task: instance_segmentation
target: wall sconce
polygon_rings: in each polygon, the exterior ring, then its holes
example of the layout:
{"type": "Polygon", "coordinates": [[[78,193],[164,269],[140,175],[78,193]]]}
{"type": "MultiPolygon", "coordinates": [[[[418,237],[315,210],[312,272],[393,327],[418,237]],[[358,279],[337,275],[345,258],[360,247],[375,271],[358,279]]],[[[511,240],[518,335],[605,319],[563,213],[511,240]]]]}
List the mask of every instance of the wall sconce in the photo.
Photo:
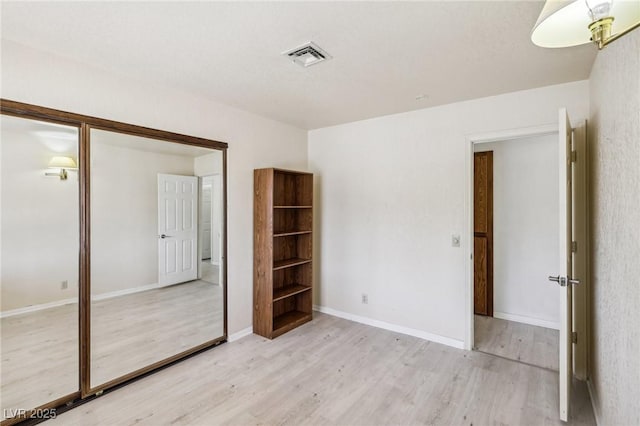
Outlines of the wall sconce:
{"type": "Polygon", "coordinates": [[[77,169],[77,165],[74,159],[70,157],[60,156],[54,156],[50,161],[48,167],[51,168],[55,168],[59,169],[59,173],[48,172],[44,174],[47,176],[56,176],[60,177],[60,180],[66,180],[68,176],[66,169],[77,169]]]}
{"type": "Polygon", "coordinates": [[[562,0],[547,0],[531,34],[531,41],[538,46],[551,48],[568,47],[593,42],[601,49],[607,45],[633,30],[640,27],[640,0],[574,0],[570,1],[562,0]]]}

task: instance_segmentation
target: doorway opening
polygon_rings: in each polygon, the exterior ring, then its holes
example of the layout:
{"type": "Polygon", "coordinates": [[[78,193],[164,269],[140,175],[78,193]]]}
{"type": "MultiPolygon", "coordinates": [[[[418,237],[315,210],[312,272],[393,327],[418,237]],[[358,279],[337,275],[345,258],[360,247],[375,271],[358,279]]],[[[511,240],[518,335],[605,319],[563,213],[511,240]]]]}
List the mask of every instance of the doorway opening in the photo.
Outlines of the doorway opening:
{"type": "Polygon", "coordinates": [[[558,331],[559,325],[558,290],[546,280],[549,270],[556,270],[558,261],[558,127],[553,125],[492,133],[470,138],[469,174],[470,228],[470,245],[473,255],[470,265],[470,284],[468,348],[550,369],[558,369],[558,331]]]}
{"type": "Polygon", "coordinates": [[[200,279],[216,285],[220,286],[222,282],[222,234],[223,218],[222,203],[223,199],[222,194],[222,183],[221,174],[215,173],[216,174],[206,175],[199,178],[200,188],[200,205],[199,228],[200,238],[199,275],[200,279]]]}
{"type": "MultiPolygon", "coordinates": [[[[588,262],[589,244],[587,228],[588,216],[587,178],[589,161],[586,146],[586,122],[580,120],[574,128],[570,123],[566,108],[560,108],[558,112],[558,122],[548,125],[499,131],[467,136],[467,200],[468,236],[474,231],[474,151],[487,144],[503,141],[517,144],[528,138],[550,135],[557,135],[556,155],[557,177],[558,226],[556,235],[558,251],[557,269],[549,275],[543,270],[540,285],[546,279],[557,284],[559,316],[558,347],[558,371],[546,370],[548,374],[558,377],[559,418],[567,422],[569,416],[571,395],[576,383],[573,379],[586,380],[587,373],[589,337],[588,310],[588,262]]],[[[473,239],[469,238],[467,248],[469,256],[467,264],[468,283],[466,297],[467,306],[465,348],[469,350],[477,348],[474,307],[474,250],[473,239]]],[[[522,184],[521,180],[513,178],[506,181],[511,184],[521,184],[516,188],[522,204],[523,198],[537,196],[536,186],[522,184]]],[[[493,320],[502,309],[495,297],[493,320]]],[[[499,256],[496,252],[493,257],[495,267],[494,278],[498,269],[499,256]]],[[[516,275],[515,282],[520,284],[527,275],[516,275]]],[[[503,319],[511,322],[515,319],[523,319],[511,316],[503,319]]],[[[577,388],[582,392],[586,384],[580,383],[577,388]]],[[[511,238],[511,244],[522,241],[517,238],[511,238]]],[[[530,215],[531,211],[526,210],[521,215],[530,215]]],[[[512,334],[511,341],[520,339],[512,334]]],[[[534,322],[533,326],[548,325],[534,322]]],[[[516,358],[514,362],[526,362],[521,359],[516,358]]],[[[523,248],[516,246],[516,253],[523,248]]],[[[511,219],[520,217],[511,214],[511,219]]],[[[506,161],[507,166],[513,165],[506,161]]]]}
{"type": "Polygon", "coordinates": [[[548,272],[557,270],[559,253],[558,240],[559,191],[558,186],[558,132],[546,134],[500,140],[474,145],[474,349],[551,370],[558,370],[559,314],[559,288],[547,280],[548,272]]]}

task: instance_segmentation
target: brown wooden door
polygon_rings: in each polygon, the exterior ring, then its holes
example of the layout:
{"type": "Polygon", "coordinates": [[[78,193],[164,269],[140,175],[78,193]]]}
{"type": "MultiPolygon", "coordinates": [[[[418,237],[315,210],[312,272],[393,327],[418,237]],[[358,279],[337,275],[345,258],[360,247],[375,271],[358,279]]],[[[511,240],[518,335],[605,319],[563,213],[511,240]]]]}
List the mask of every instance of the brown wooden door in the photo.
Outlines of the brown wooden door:
{"type": "Polygon", "coordinates": [[[493,151],[474,153],[474,314],[493,316],[493,151]]]}

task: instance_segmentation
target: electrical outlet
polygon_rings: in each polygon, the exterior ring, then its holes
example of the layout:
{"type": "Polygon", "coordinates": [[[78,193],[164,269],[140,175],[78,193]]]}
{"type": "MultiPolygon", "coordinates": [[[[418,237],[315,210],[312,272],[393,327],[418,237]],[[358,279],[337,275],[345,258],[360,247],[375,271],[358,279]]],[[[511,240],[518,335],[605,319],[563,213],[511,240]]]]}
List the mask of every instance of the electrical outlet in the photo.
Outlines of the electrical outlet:
{"type": "Polygon", "coordinates": [[[66,290],[68,287],[68,282],[69,281],[65,280],[61,282],[61,290],[66,290]]]}
{"type": "Polygon", "coordinates": [[[368,295],[363,293],[361,299],[362,304],[368,304],[368,295]]]}
{"type": "Polygon", "coordinates": [[[460,235],[452,235],[452,247],[460,247],[460,235]]]}

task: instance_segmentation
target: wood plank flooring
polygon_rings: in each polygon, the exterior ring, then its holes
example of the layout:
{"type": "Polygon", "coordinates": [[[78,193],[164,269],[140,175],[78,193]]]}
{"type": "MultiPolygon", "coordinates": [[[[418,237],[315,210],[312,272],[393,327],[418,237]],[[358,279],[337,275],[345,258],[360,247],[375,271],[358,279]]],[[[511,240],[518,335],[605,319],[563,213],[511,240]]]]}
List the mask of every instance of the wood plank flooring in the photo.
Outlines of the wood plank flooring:
{"type": "Polygon", "coordinates": [[[523,362],[557,371],[559,360],[559,334],[557,330],[490,317],[476,315],[474,319],[475,349],[484,352],[523,362]]]}
{"type": "MultiPolygon", "coordinates": [[[[558,375],[551,371],[477,352],[465,351],[314,312],[314,320],[272,341],[253,335],[225,344],[107,394],[60,416],[47,424],[56,425],[220,425],[226,424],[295,425],[390,425],[413,424],[456,425],[564,425],[558,418],[558,375]]],[[[573,408],[569,424],[594,426],[595,422],[584,383],[576,383],[572,402],[573,408]]]]}
{"type": "Polygon", "coordinates": [[[96,386],[219,337],[223,336],[223,310],[222,287],[202,280],[198,280],[185,283],[133,294],[118,298],[92,302],[91,321],[91,386],[96,386]]]}
{"type": "Polygon", "coordinates": [[[2,416],[3,420],[9,416],[4,409],[15,409],[19,408],[30,409],[55,399],[79,391],[78,303],[61,306],[40,311],[7,317],[0,320],[1,327],[0,350],[1,354],[0,385],[2,416]]]}
{"type": "MultiPolygon", "coordinates": [[[[92,302],[91,383],[95,386],[223,335],[223,303],[221,286],[199,280],[181,284],[92,302]]],[[[78,332],[78,304],[71,304],[1,319],[1,402],[4,420],[4,409],[32,408],[78,390],[79,377],[78,332]]]]}
{"type": "Polygon", "coordinates": [[[214,284],[219,284],[219,266],[215,265],[211,263],[210,258],[205,260],[201,260],[200,265],[200,279],[214,284]]]}

